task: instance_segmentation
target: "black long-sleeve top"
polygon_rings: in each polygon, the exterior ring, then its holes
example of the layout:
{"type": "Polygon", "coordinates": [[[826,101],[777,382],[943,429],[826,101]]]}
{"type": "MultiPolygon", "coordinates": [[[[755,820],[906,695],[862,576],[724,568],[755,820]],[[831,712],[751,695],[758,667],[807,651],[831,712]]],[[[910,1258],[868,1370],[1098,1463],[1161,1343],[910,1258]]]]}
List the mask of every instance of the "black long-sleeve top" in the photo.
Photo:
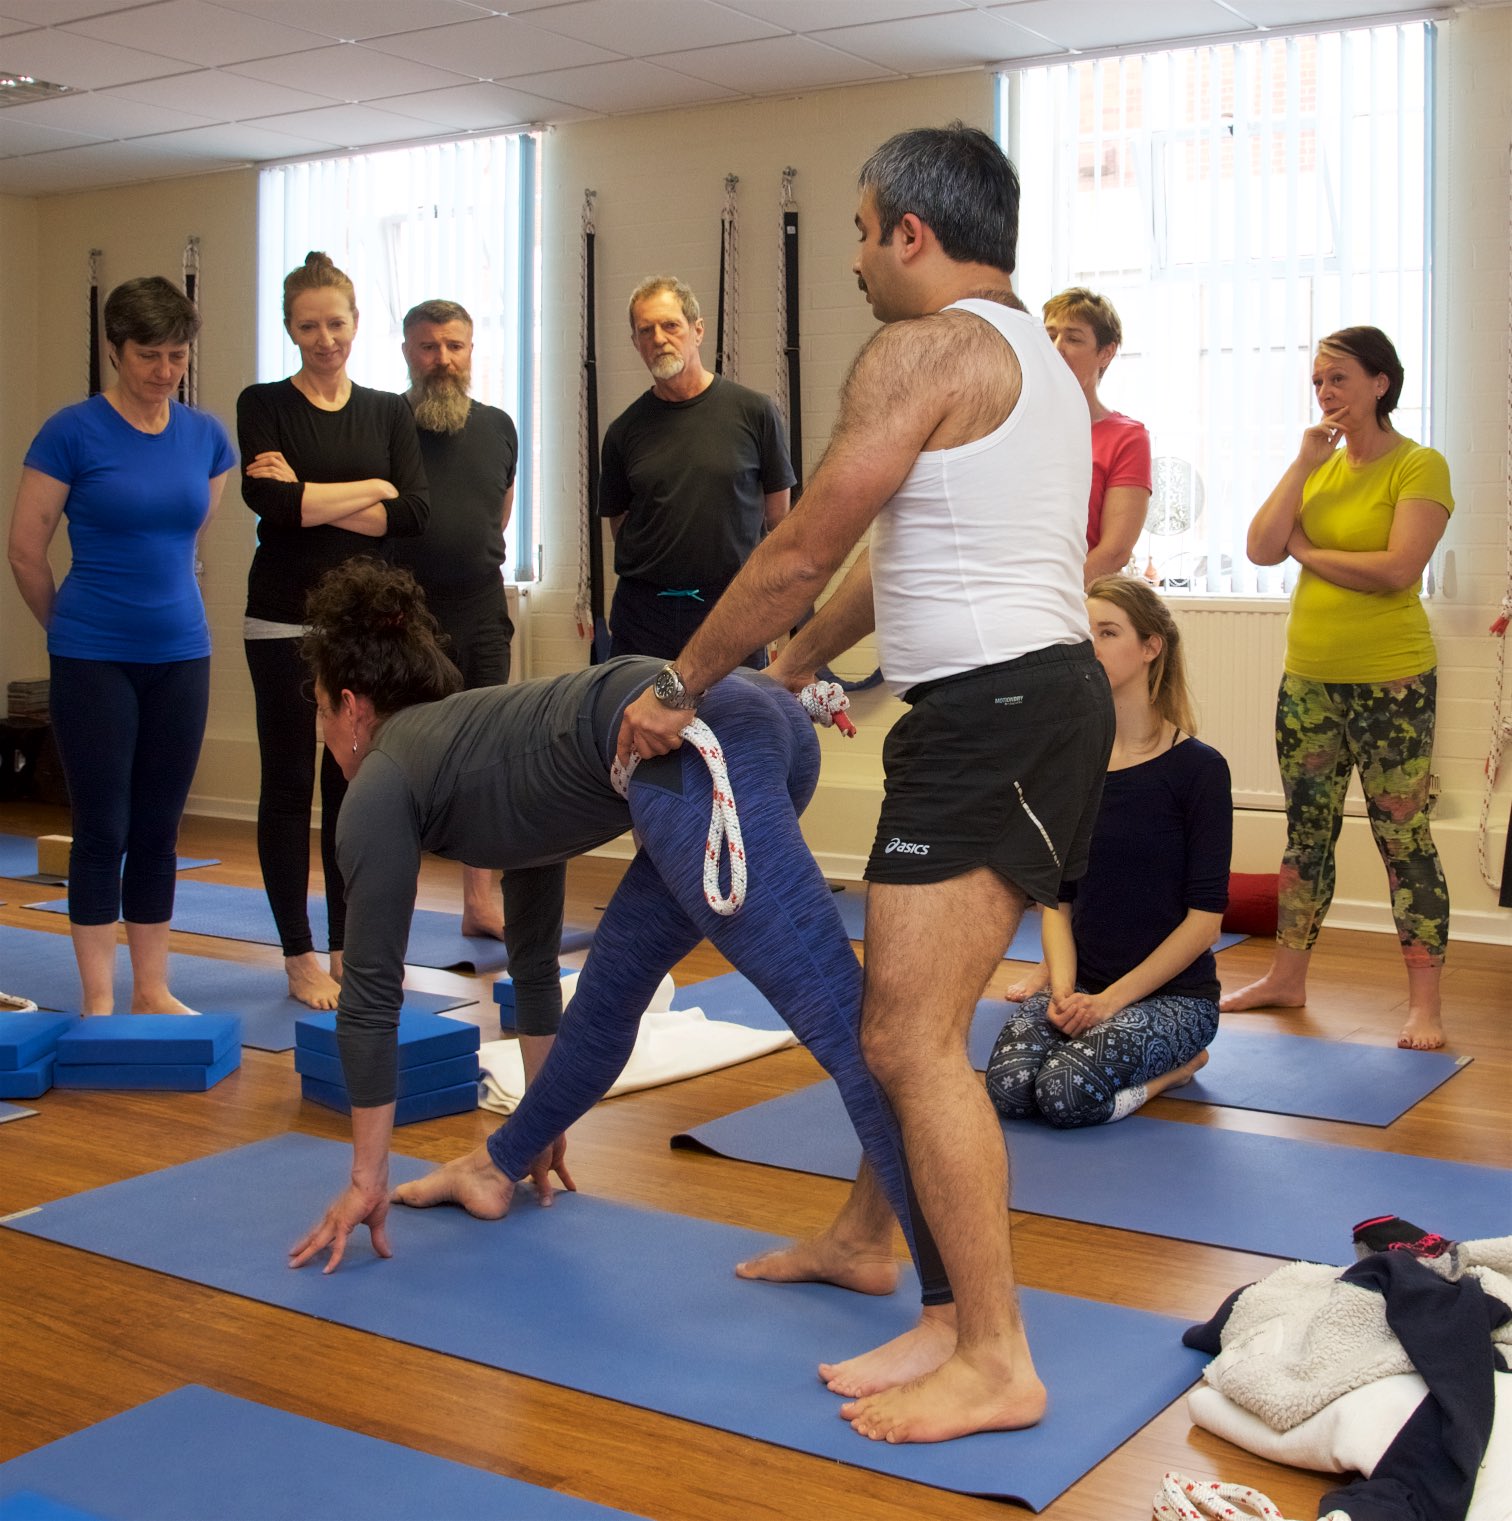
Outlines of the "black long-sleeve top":
{"type": "Polygon", "coordinates": [[[388,540],[365,536],[333,525],[300,526],[304,483],[338,483],[377,478],[391,482],[399,495],[385,503],[390,538],[419,536],[429,516],[428,490],[412,413],[404,397],[353,384],[347,404],[338,411],[326,411],[312,404],[289,379],[247,387],[237,404],[238,440],[243,463],[242,494],[246,505],[259,517],[258,544],[249,573],[247,615],[272,622],[303,623],[306,595],[326,571],[361,553],[388,559],[388,540]],[[295,483],[249,478],[244,471],[260,452],[280,451],[298,478],[295,483]]]}

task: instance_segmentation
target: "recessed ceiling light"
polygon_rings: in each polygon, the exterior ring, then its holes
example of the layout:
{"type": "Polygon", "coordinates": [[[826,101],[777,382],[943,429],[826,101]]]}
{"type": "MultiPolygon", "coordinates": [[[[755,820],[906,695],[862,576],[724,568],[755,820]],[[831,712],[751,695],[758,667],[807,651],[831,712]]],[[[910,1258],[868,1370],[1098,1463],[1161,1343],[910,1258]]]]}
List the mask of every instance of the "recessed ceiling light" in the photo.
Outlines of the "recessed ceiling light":
{"type": "Polygon", "coordinates": [[[14,106],[51,98],[71,91],[71,87],[40,80],[29,75],[0,70],[0,108],[14,106]]]}

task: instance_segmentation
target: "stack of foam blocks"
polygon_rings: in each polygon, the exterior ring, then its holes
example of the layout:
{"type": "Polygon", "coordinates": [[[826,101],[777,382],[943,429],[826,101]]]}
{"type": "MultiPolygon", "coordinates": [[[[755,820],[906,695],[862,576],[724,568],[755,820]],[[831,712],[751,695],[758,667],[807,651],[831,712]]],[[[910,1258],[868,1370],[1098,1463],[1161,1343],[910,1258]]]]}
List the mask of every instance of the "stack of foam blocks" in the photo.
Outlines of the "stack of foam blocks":
{"type": "MultiPolygon", "coordinates": [[[[401,1125],[475,1109],[478,1103],[480,1030],[474,1025],[428,1013],[404,1012],[398,1025],[398,1083],[395,1125],[401,1125]]],[[[336,1040],[336,1014],[328,1013],[303,1017],[296,1022],[295,1068],[300,1074],[303,1098],[343,1113],[350,1113],[351,1107],[336,1040]]]]}
{"type": "MultiPolygon", "coordinates": [[[[498,1007],[501,1033],[507,1034],[515,1032],[517,1028],[516,1010],[517,1004],[516,991],[512,980],[507,974],[495,980],[493,987],[493,998],[498,1007]]],[[[575,969],[561,969],[560,974],[562,982],[562,996],[564,1009],[575,990],[579,972],[575,969]]]]}
{"type": "Polygon", "coordinates": [[[212,1013],[190,1015],[124,1015],[90,1016],[74,1022],[56,1043],[53,1081],[58,1088],[206,1091],[241,1066],[241,1021],[237,1015],[212,1013]]]}
{"type": "Polygon", "coordinates": [[[80,1021],[74,1016],[33,1011],[0,1013],[0,1099],[36,1098],[53,1087],[56,1048],[61,1037],[80,1021]]]}

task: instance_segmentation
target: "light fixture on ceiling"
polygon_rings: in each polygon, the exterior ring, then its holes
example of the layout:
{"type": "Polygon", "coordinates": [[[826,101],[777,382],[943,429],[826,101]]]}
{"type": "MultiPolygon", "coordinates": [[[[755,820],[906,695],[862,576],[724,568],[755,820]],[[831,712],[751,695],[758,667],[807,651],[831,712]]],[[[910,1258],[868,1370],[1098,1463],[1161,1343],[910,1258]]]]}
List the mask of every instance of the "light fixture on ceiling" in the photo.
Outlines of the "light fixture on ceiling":
{"type": "Polygon", "coordinates": [[[65,93],[70,93],[72,87],[39,80],[30,75],[0,70],[0,108],[15,106],[52,98],[65,93]]]}

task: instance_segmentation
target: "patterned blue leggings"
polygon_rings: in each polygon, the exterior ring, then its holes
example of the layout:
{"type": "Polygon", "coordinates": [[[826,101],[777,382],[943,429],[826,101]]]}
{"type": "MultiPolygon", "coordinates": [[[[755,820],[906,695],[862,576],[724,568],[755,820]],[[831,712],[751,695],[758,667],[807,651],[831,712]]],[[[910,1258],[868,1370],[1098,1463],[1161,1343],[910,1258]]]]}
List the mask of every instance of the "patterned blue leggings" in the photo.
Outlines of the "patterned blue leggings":
{"type": "Polygon", "coordinates": [[[988,1093],[1000,1113],[1015,1118],[1041,1117],[1056,1128],[1070,1128],[1104,1123],[1115,1117],[1117,1095],[1183,1065],[1210,1044],[1216,1034],[1219,1010],[1211,1000],[1176,995],[1154,996],[1139,1001],[1074,1039],[1065,1038],[1045,1017],[1050,995],[1041,992],[1026,1000],[1004,1026],[995,1045],[986,1076],[988,1093]]]}

